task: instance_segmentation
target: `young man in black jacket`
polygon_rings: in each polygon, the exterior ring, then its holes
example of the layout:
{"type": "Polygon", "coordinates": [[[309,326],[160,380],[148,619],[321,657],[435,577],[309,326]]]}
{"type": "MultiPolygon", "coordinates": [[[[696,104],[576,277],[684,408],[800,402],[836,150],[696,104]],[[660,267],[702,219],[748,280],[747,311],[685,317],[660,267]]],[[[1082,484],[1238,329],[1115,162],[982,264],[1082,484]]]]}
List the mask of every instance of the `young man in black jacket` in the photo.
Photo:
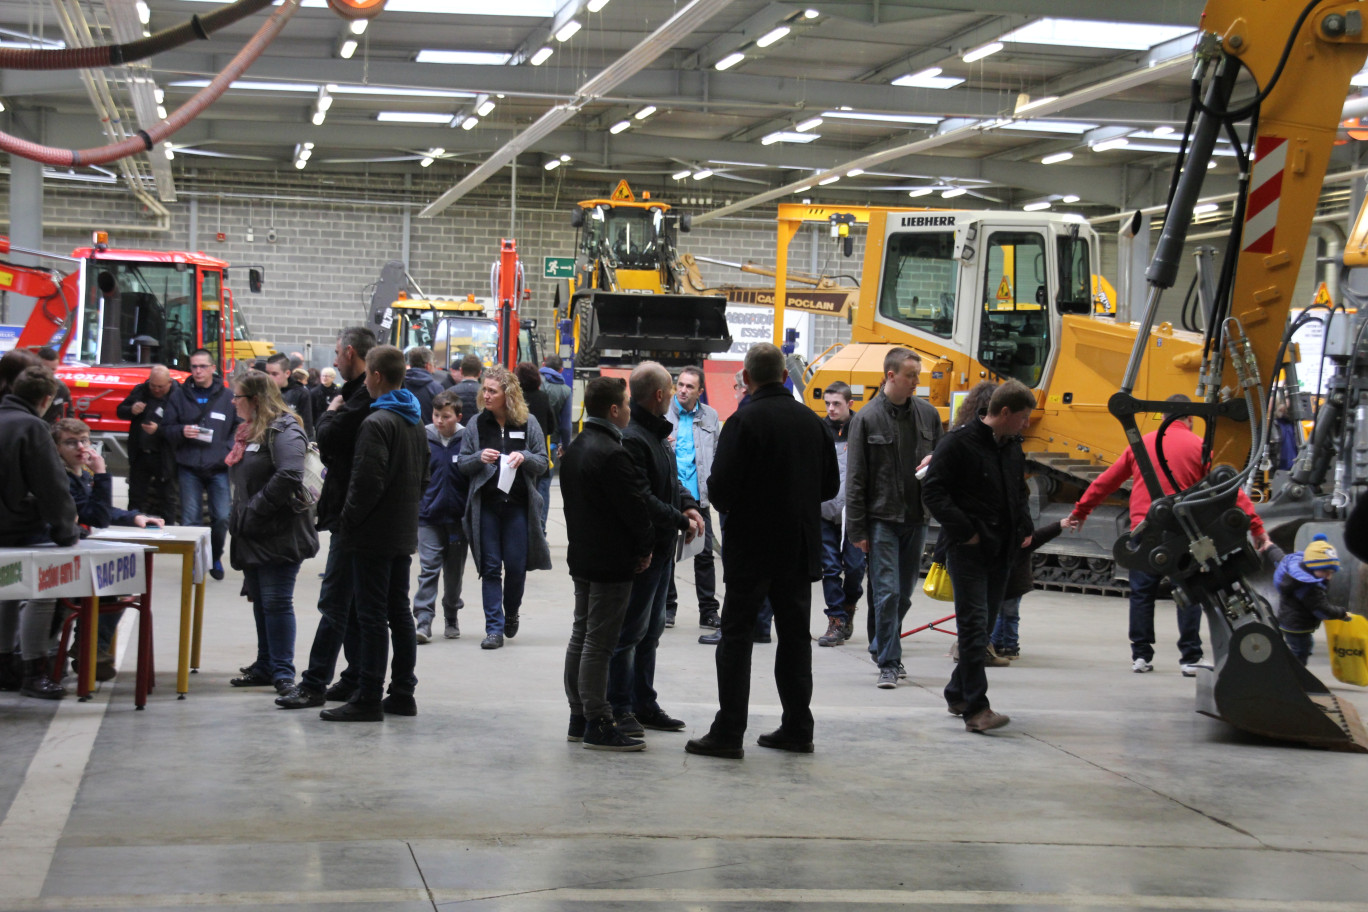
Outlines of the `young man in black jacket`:
{"type": "Polygon", "coordinates": [[[158,432],[176,446],[181,504],[181,524],[188,526],[199,525],[206,496],[211,523],[212,577],[217,580],[225,578],[221,560],[226,539],[231,502],[230,484],[225,459],[233,445],[234,433],[239,422],[231,391],[216,372],[216,363],[210,351],[200,348],[190,354],[191,376],[173,391],[169,416],[158,432]]]}
{"type": "Polygon", "coordinates": [[[156,432],[168,417],[173,381],[167,366],[153,364],[146,382],[138,384],[116,408],[116,416],[130,422],[127,444],[129,458],[128,501],[130,509],[175,520],[180,515],[175,455],[171,444],[156,432]]]}
{"type": "Polygon", "coordinates": [[[986,417],[976,417],[945,436],[938,445],[923,484],[925,503],[942,527],[942,536],[948,541],[947,566],[953,585],[960,658],[944,691],[949,712],[964,718],[967,732],[984,732],[1008,724],[1010,717],[993,711],[988,702],[985,664],[989,636],[1020,550],[1031,545],[1032,533],[1023,453],[1019,435],[1026,429],[1036,404],[1033,393],[1019,381],[1007,380],[992,393],[986,417]]]}
{"type": "MultiPolygon", "coordinates": [[[[317,605],[320,615],[306,668],[296,688],[275,700],[282,708],[293,709],[320,706],[326,701],[345,702],[355,693],[359,684],[359,639],[350,571],[336,535],[331,537],[317,605]],[[348,664],[335,686],[332,681],[339,652],[344,652],[348,664]]],[[[335,345],[335,368],[345,384],[320,415],[316,429],[320,454],[327,470],[316,513],[318,531],[335,531],[351,478],[356,436],[373,403],[365,384],[365,357],[378,342],[372,330],[360,325],[342,330],[335,345]]]]}
{"type": "Polygon", "coordinates": [[[609,660],[617,643],[634,578],[649,567],[654,536],[644,497],[635,484],[635,466],[622,444],[622,432],[631,418],[623,380],[599,376],[588,383],[584,395],[585,419],[582,433],[564,452],[561,485],[568,540],[567,560],[575,591],[574,621],[564,667],[564,686],[570,706],[569,741],[583,740],[586,748],[613,751],[643,750],[645,743],[618,732],[606,693],[609,660]]]}
{"type": "Polygon", "coordinates": [[[665,442],[674,428],[664,416],[672,394],[673,380],[662,365],[650,361],[639,364],[632,372],[629,382],[631,394],[630,421],[622,441],[637,468],[637,486],[646,500],[654,529],[651,567],[635,578],[618,643],[610,665],[609,696],[619,728],[626,735],[642,734],[644,727],[664,731],[683,731],[685,723],[668,715],[660,708],[654,686],[656,647],[665,628],[668,582],[674,563],[677,534],[684,532],[688,541],[703,532],[703,521],[695,500],[679,483],[674,449],[665,442]]]}
{"type": "Polygon", "coordinates": [[[312,391],[292,376],[290,356],[281,353],[275,353],[266,360],[265,373],[272,378],[281,393],[282,398],[299,416],[309,441],[315,439],[315,415],[313,405],[312,391]]]}
{"type": "Polygon", "coordinates": [[[404,388],[404,353],[392,346],[376,346],[366,357],[365,386],[374,401],[357,434],[351,477],[335,533],[351,570],[360,638],[360,682],[356,694],[340,708],[322,710],[321,718],[331,721],[381,721],[386,713],[416,715],[416,634],[408,597],[411,556],[417,550],[419,504],[428,480],[429,450],[416,396],[404,388]],[[382,699],[391,633],[395,648],[388,698],[382,699]]]}

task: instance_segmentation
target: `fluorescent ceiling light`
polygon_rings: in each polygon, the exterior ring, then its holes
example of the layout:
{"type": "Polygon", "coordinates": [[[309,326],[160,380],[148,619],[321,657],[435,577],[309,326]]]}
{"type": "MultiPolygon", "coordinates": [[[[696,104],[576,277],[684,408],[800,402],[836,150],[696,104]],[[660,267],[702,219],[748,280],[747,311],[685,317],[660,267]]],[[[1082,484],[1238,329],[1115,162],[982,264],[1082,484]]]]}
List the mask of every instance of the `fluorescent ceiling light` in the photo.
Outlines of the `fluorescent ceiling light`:
{"type": "Polygon", "coordinates": [[[682,180],[690,176],[691,171],[687,169],[676,172],[672,175],[672,179],[677,181],[682,180]]]}
{"type": "Polygon", "coordinates": [[[1217,168],[1218,164],[1214,159],[1208,162],[1208,169],[1212,169],[1217,168]]]}
{"type": "Polygon", "coordinates": [[[847,177],[856,177],[861,175],[865,173],[864,169],[858,168],[854,168],[849,170],[846,174],[847,177]]]}
{"type": "Polygon", "coordinates": [[[474,97],[474,93],[448,90],[408,88],[364,85],[341,85],[331,84],[327,87],[329,92],[335,95],[376,95],[398,97],[413,97],[462,99],[474,97]]]}
{"type": "Polygon", "coordinates": [[[946,190],[941,193],[942,198],[947,199],[952,199],[964,195],[968,192],[965,188],[954,187],[946,190]]]}
{"type": "Polygon", "coordinates": [[[808,19],[812,19],[817,18],[820,14],[818,10],[810,8],[804,10],[803,18],[808,19]]]}
{"type": "Polygon", "coordinates": [[[549,46],[544,46],[532,55],[529,62],[534,66],[538,66],[545,62],[554,52],[553,48],[549,46]]]}
{"type": "Polygon", "coordinates": [[[1040,120],[1022,120],[999,125],[1003,129],[1035,132],[1058,133],[1079,135],[1097,127],[1097,125],[1070,121],[1040,120]]]}
{"type": "Polygon", "coordinates": [[[479,119],[473,116],[469,116],[462,120],[460,125],[463,130],[469,131],[479,124],[479,119]]]}
{"type": "Polygon", "coordinates": [[[999,52],[1005,47],[1001,42],[995,41],[983,45],[966,52],[960,58],[967,63],[975,62],[999,52]]]}
{"type": "Polygon", "coordinates": [[[1159,125],[1152,129],[1149,133],[1154,136],[1162,137],[1171,135],[1176,132],[1172,126],[1166,125],[1159,125]]]}
{"type": "Polygon", "coordinates": [[[358,43],[356,39],[351,37],[347,37],[342,42],[338,51],[339,56],[343,59],[351,59],[354,55],[358,47],[358,43]]]}
{"type": "Polygon", "coordinates": [[[1026,204],[1022,207],[1024,211],[1032,212],[1044,210],[1050,208],[1051,204],[1049,201],[1036,201],[1026,204]]]}
{"type": "Polygon", "coordinates": [[[356,36],[360,36],[364,34],[367,29],[369,21],[368,19],[355,19],[350,22],[349,27],[350,33],[356,36]]]}
{"type": "Polygon", "coordinates": [[[588,0],[586,7],[587,11],[591,13],[596,13],[602,10],[611,0],[588,0]]]}
{"type": "Polygon", "coordinates": [[[451,114],[407,112],[383,111],[376,114],[376,121],[383,123],[436,124],[448,124],[452,119],[451,114]]]}
{"type": "Polygon", "coordinates": [[[630,128],[631,124],[629,120],[623,120],[614,124],[610,129],[611,134],[616,135],[630,128]]]}
{"type": "Polygon", "coordinates": [[[150,10],[145,0],[136,0],[135,6],[140,24],[147,26],[150,22],[150,10]]]}
{"type": "Polygon", "coordinates": [[[1071,204],[1079,202],[1080,198],[1079,195],[1069,194],[1062,197],[1061,201],[1066,204],[1071,204]]]}
{"type": "MultiPolygon", "coordinates": [[[[229,90],[236,91],[267,91],[316,93],[319,87],[317,83],[301,83],[246,81],[239,80],[230,84],[229,90]]],[[[186,80],[169,83],[170,87],[203,88],[209,85],[209,80],[186,80]]]]}
{"type": "Polygon", "coordinates": [[[487,99],[479,105],[476,110],[477,115],[481,117],[486,117],[496,108],[496,102],[491,99],[487,99]]]}
{"type": "Polygon", "coordinates": [[[909,191],[908,196],[914,198],[919,198],[927,196],[934,192],[934,188],[922,187],[924,188],[917,188],[909,191]]]}
{"type": "Polygon", "coordinates": [[[797,188],[792,192],[796,194],[806,192],[811,190],[813,185],[807,184],[797,188]]]}
{"type": "Polygon", "coordinates": [[[886,114],[841,110],[825,111],[821,114],[823,118],[907,124],[938,124],[941,118],[932,116],[918,115],[886,114]]]}
{"type": "Polygon", "coordinates": [[[703,180],[713,175],[713,171],[705,168],[692,173],[692,179],[697,181],[699,180],[703,180]]]}
{"type": "Polygon", "coordinates": [[[1100,152],[1123,148],[1129,145],[1129,140],[1125,137],[1117,137],[1094,143],[1090,148],[1095,152],[1100,152]]]}
{"type": "Polygon", "coordinates": [[[561,165],[561,161],[557,158],[554,158],[547,161],[543,166],[545,170],[550,171],[554,170],[561,165]]]}
{"type": "Polygon", "coordinates": [[[781,142],[798,143],[809,143],[821,137],[817,134],[811,133],[802,133],[790,131],[776,131],[763,137],[761,141],[763,145],[768,145],[781,142]]]}
{"type": "Polygon", "coordinates": [[[311,119],[312,125],[319,126],[323,124],[326,118],[326,112],[315,111],[311,119]]]}
{"type": "Polygon", "coordinates": [[[942,71],[940,67],[931,67],[916,73],[902,76],[892,81],[892,85],[898,86],[943,89],[949,89],[961,84],[966,80],[956,77],[945,77],[940,75],[942,71]]]}
{"type": "MultiPolygon", "coordinates": [[[[442,14],[465,16],[488,16],[495,12],[502,17],[549,18],[555,15],[561,0],[501,0],[496,11],[491,11],[488,0],[389,0],[384,9],[386,13],[408,12],[413,13],[442,14]]],[[[327,9],[329,5],[327,0],[301,0],[301,8],[327,9]]],[[[223,0],[186,0],[186,2],[209,2],[221,4],[223,0]]]]}
{"type": "Polygon", "coordinates": [[[1000,41],[1071,47],[1081,47],[1126,50],[1148,50],[1154,46],[1194,32],[1192,27],[1066,19],[1045,18],[1014,30],[1002,36],[1000,41]]]}
{"type": "Polygon", "coordinates": [[[166,120],[168,115],[165,107],[161,105],[157,105],[156,112],[159,120],[166,120]]]}
{"type": "Polygon", "coordinates": [[[1073,152],[1064,151],[1045,156],[1041,160],[1041,164],[1049,165],[1070,160],[1074,157],[1073,152]]]}
{"type": "Polygon", "coordinates": [[[333,98],[328,94],[326,90],[320,90],[319,96],[316,103],[316,110],[323,112],[329,111],[333,103],[333,98]]]}
{"type": "Polygon", "coordinates": [[[506,65],[510,58],[511,54],[496,52],[422,49],[418,53],[414,62],[421,63],[459,65],[506,65]]]}
{"type": "Polygon", "coordinates": [[[715,65],[715,69],[722,71],[729,69],[744,59],[745,55],[739,52],[734,52],[719,60],[715,65]]]}
{"type": "Polygon", "coordinates": [[[840,175],[833,175],[818,181],[818,186],[824,186],[832,184],[840,180],[840,175]]]}
{"type": "Polygon", "coordinates": [[[560,28],[555,34],[557,41],[563,43],[569,40],[582,28],[582,24],[576,19],[571,19],[560,28]]]}
{"type": "Polygon", "coordinates": [[[1193,214],[1204,214],[1214,212],[1219,209],[1219,205],[1215,203],[1203,203],[1193,207],[1193,214]]]}
{"type": "Polygon", "coordinates": [[[813,117],[796,124],[794,128],[797,132],[806,132],[819,126],[823,123],[822,117],[813,117]]]}
{"type": "Polygon", "coordinates": [[[169,142],[164,145],[164,153],[167,160],[174,160],[175,157],[173,147],[169,142]]]}
{"type": "Polygon", "coordinates": [[[421,167],[426,168],[433,164],[435,160],[432,156],[426,156],[421,159],[420,164],[421,167]]]}
{"type": "Polygon", "coordinates": [[[163,89],[158,87],[154,89],[154,99],[156,104],[160,105],[165,103],[165,93],[163,89]]]}
{"type": "Polygon", "coordinates": [[[756,40],[756,45],[761,48],[766,48],[780,40],[790,33],[790,28],[787,26],[779,26],[762,36],[756,40]]]}
{"type": "Polygon", "coordinates": [[[635,113],[634,117],[638,120],[643,120],[649,117],[656,112],[657,108],[653,105],[647,105],[635,113]]]}

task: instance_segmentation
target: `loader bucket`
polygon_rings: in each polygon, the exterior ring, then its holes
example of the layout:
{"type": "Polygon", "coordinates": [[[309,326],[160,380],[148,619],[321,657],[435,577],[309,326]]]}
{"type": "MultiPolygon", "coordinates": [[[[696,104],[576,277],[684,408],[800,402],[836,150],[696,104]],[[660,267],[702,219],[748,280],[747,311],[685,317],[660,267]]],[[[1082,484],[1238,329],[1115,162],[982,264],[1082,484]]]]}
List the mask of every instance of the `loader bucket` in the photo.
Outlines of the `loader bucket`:
{"type": "Polygon", "coordinates": [[[1196,711],[1248,732],[1279,740],[1294,741],[1334,750],[1368,753],[1368,733],[1353,706],[1340,700],[1290,654],[1279,631],[1252,614],[1232,624],[1217,609],[1209,605],[1205,607],[1215,658],[1212,669],[1198,668],[1196,711]]]}
{"type": "Polygon", "coordinates": [[[701,356],[728,350],[732,341],[725,314],[727,300],[722,296],[629,293],[593,291],[576,303],[590,307],[592,312],[590,345],[601,351],[617,349],[626,352],[687,352],[701,356]]]}

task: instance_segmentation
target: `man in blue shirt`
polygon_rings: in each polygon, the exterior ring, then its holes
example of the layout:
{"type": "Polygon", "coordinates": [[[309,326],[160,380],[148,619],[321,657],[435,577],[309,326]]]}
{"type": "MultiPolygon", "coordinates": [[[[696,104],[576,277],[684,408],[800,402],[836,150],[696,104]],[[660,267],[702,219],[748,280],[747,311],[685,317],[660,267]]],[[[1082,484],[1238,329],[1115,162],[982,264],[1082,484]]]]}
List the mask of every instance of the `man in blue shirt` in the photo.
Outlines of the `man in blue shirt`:
{"type": "MultiPolygon", "coordinates": [[[[699,511],[704,520],[705,538],[704,549],[694,557],[695,582],[701,627],[716,628],[720,626],[714,555],[714,540],[706,481],[710,473],[720,428],[718,412],[701,401],[703,373],[699,367],[688,366],[680,371],[676,385],[676,396],[671,399],[666,417],[675,428],[670,440],[675,452],[680,484],[699,502],[699,511]]],[[[677,590],[671,575],[667,603],[666,625],[673,626],[677,607],[677,590]]]]}

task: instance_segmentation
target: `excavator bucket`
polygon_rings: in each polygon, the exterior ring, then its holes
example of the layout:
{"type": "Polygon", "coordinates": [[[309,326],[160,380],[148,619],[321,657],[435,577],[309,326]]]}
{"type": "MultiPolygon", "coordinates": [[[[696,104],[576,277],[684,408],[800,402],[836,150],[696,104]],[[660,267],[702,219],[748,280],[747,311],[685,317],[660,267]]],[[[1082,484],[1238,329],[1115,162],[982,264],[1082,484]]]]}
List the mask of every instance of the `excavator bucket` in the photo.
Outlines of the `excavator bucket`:
{"type": "Polygon", "coordinates": [[[576,307],[588,309],[591,314],[589,345],[601,352],[616,350],[626,353],[686,352],[699,357],[728,350],[733,342],[725,316],[727,300],[722,296],[651,294],[593,291],[576,296],[576,307]]]}
{"type": "Polygon", "coordinates": [[[1197,711],[1249,732],[1274,739],[1294,741],[1334,750],[1368,753],[1368,733],[1354,707],[1336,697],[1288,651],[1279,631],[1259,618],[1250,615],[1231,626],[1219,612],[1208,605],[1206,612],[1213,639],[1215,662],[1211,669],[1199,668],[1197,680],[1197,711]]]}

